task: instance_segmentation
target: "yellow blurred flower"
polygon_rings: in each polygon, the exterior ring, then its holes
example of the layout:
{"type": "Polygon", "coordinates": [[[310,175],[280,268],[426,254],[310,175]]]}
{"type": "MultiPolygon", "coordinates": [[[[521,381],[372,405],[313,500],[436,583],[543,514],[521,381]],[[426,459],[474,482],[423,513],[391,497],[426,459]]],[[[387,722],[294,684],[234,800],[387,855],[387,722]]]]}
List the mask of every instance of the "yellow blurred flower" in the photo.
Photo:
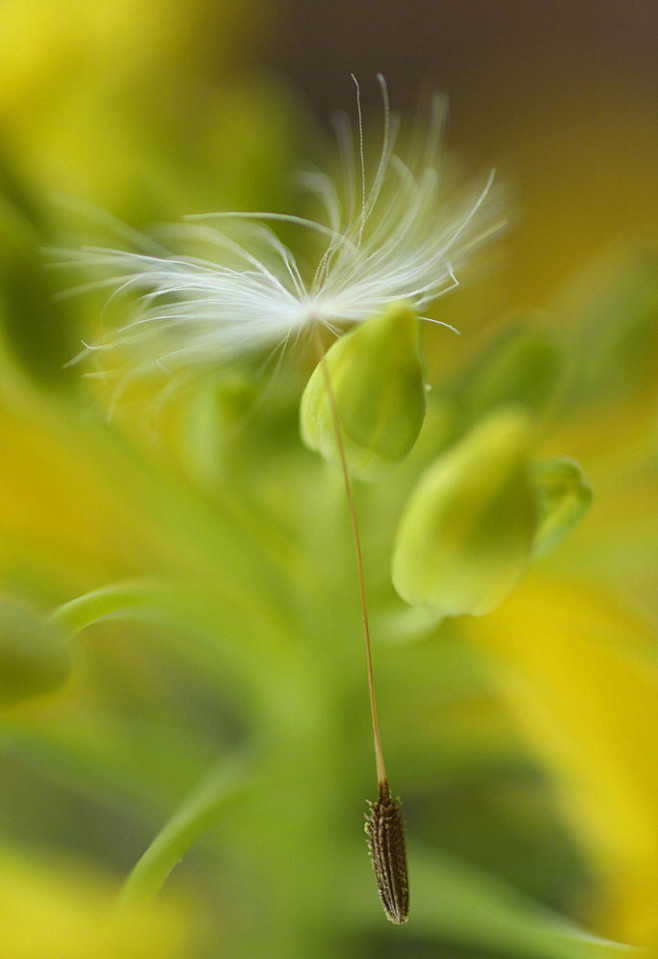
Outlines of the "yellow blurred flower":
{"type": "Polygon", "coordinates": [[[544,442],[550,452],[566,448],[585,464],[595,492],[594,505],[581,530],[551,558],[540,563],[503,607],[479,622],[462,622],[468,640],[486,652],[490,665],[540,761],[550,773],[565,820],[570,821],[573,837],[585,852],[600,882],[601,900],[584,905],[598,928],[614,938],[650,947],[658,955],[658,781],[654,766],[658,748],[658,671],[655,654],[658,631],[655,551],[658,540],[658,496],[655,397],[656,318],[658,314],[655,243],[644,237],[604,254],[573,282],[560,304],[590,346],[573,358],[574,395],[567,399],[564,418],[544,442]]]}
{"type": "Polygon", "coordinates": [[[2,924],[0,942],[3,959],[115,959],[119,957],[138,956],[142,959],[188,959],[194,942],[190,933],[191,915],[179,905],[164,904],[118,909],[116,884],[79,862],[21,852],[6,846],[0,846],[0,901],[2,905],[2,924]]]}
{"type": "Polygon", "coordinates": [[[500,609],[476,624],[463,623],[469,639],[488,654],[496,675],[536,753],[552,774],[564,816],[570,821],[575,839],[584,848],[598,872],[604,897],[593,913],[598,926],[613,938],[658,947],[658,818],[658,780],[654,770],[658,744],[658,672],[647,655],[656,636],[646,623],[599,588],[552,580],[537,570],[500,609]]]}

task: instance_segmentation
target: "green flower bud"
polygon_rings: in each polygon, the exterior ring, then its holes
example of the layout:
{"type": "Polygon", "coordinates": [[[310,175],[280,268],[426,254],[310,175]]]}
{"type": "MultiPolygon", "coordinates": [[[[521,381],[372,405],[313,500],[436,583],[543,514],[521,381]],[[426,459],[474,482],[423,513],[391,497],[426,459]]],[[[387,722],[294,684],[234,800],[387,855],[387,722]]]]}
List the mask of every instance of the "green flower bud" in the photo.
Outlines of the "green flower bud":
{"type": "MultiPolygon", "coordinates": [[[[394,304],[381,316],[359,325],[340,339],[328,350],[325,359],[335,400],[348,467],[353,475],[364,480],[371,480],[406,456],[416,441],[424,420],[426,400],[423,365],[420,353],[417,318],[407,304],[394,304]]],[[[315,369],[305,389],[301,404],[301,434],[306,445],[319,452],[331,463],[341,463],[331,404],[321,363],[315,369]]]]}
{"type": "Polygon", "coordinates": [[[540,463],[533,464],[531,476],[539,506],[539,518],[533,546],[533,559],[539,559],[551,553],[583,518],[592,501],[592,490],[578,463],[570,458],[559,457],[540,463]]]}
{"type": "Polygon", "coordinates": [[[0,706],[12,705],[30,697],[50,691],[64,683],[70,671],[70,655],[64,637],[54,625],[28,607],[3,597],[0,601],[0,706]]]}
{"type": "Polygon", "coordinates": [[[393,557],[392,575],[395,588],[407,603],[426,607],[436,616],[483,615],[499,605],[516,584],[528,564],[536,525],[535,497],[528,474],[527,459],[535,433],[531,422],[521,411],[509,408],[495,412],[478,425],[425,472],[413,491],[401,520],[393,557]]]}

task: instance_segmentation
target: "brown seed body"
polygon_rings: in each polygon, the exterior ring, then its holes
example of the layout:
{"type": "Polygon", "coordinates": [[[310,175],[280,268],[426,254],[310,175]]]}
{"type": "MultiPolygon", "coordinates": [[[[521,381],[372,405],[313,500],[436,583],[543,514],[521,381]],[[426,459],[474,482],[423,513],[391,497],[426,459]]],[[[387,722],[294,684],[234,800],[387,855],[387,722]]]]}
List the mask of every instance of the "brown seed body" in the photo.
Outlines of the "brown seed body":
{"type": "Polygon", "coordinates": [[[388,781],[379,784],[379,796],[376,803],[368,803],[370,808],[366,816],[365,830],[380,897],[387,918],[396,925],[407,922],[409,906],[409,893],[403,816],[401,802],[392,798],[388,781]]]}

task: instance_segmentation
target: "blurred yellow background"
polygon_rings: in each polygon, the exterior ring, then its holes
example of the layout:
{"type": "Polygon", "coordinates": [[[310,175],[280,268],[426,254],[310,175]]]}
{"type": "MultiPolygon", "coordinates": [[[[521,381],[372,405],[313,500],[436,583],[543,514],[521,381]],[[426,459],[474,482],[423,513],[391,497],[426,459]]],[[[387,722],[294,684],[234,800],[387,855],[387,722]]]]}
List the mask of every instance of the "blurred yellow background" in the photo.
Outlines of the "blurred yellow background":
{"type": "Polygon", "coordinates": [[[399,0],[287,0],[1,0],[0,5],[0,565],[0,676],[19,676],[0,696],[0,954],[7,959],[100,959],[112,955],[188,959],[259,956],[571,959],[658,953],[658,715],[656,547],[658,527],[655,372],[658,349],[658,11],[653,3],[399,0]],[[331,111],[356,112],[352,72],[360,79],[367,132],[382,126],[378,71],[387,79],[393,108],[412,121],[421,94],[436,87],[450,98],[448,145],[468,171],[496,171],[507,192],[512,224],[485,270],[433,311],[462,330],[461,338],[425,335],[439,449],[494,405],[510,398],[534,409],[537,372],[504,344],[520,328],[559,346],[560,372],[540,415],[543,431],[536,455],[578,458],[594,490],[594,507],[582,526],[490,617],[458,619],[431,636],[404,635],[388,612],[389,540],[406,473],[394,488],[359,495],[380,645],[375,652],[395,784],[408,799],[413,917],[403,932],[389,929],[378,913],[362,837],[361,806],[374,782],[354,581],[340,485],[298,444],[295,397],[303,386],[304,368],[236,431],[260,384],[252,369],[200,394],[155,427],[130,413],[107,425],[103,393],[64,365],[97,328],[104,296],[60,298],[68,279],[50,267],[44,249],[81,243],[78,222],[93,208],[136,228],[216,209],[301,211],[293,173],[307,158],[325,164],[332,151],[331,111]],[[220,817],[155,907],[114,910],[118,887],[161,827],[220,761],[238,754],[249,768],[244,781],[219,792],[211,811],[220,817]],[[100,617],[67,611],[59,625],[76,636],[64,686],[56,638],[37,619],[80,595],[119,581],[138,585],[99,599],[100,617]],[[584,939],[582,928],[622,944],[584,939]]]}

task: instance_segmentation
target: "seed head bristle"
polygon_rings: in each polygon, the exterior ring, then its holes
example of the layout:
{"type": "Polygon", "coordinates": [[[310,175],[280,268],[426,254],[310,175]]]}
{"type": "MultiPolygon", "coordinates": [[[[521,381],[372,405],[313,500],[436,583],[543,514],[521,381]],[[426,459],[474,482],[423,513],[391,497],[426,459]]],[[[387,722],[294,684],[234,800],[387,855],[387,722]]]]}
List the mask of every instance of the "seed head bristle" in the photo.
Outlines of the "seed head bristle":
{"type": "Polygon", "coordinates": [[[368,838],[368,845],[380,897],[386,916],[392,922],[399,925],[407,922],[409,906],[409,895],[406,853],[404,834],[404,821],[401,800],[392,798],[388,781],[379,784],[379,794],[377,802],[368,804],[370,808],[366,816],[365,830],[368,838]]]}

